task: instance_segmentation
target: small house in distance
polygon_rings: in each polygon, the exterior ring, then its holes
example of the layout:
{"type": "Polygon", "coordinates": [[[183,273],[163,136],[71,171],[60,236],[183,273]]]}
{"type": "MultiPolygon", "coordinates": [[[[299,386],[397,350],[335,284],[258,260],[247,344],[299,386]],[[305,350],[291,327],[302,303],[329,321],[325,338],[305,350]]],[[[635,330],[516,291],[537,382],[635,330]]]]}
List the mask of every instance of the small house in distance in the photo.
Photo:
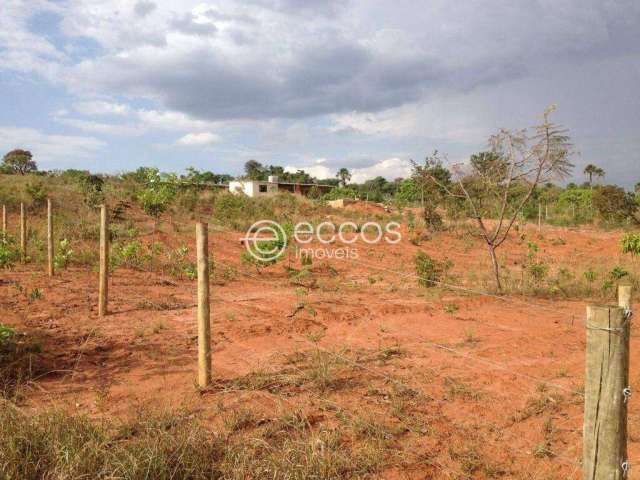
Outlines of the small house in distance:
{"type": "Polygon", "coordinates": [[[335,186],[329,185],[325,185],[313,183],[301,183],[281,182],[277,176],[269,176],[266,181],[260,180],[235,180],[229,182],[229,191],[233,193],[243,193],[250,197],[256,197],[276,194],[279,192],[286,191],[307,196],[311,190],[315,188],[322,194],[326,193],[335,186]]]}

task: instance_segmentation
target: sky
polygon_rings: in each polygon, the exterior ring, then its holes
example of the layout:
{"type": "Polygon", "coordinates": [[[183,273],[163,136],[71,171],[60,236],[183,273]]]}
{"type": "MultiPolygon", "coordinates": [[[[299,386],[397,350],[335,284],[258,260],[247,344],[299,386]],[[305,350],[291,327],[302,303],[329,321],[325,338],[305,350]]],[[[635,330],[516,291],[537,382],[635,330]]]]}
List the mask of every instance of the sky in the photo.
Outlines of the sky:
{"type": "Polygon", "coordinates": [[[410,159],[420,160],[437,148],[452,164],[466,161],[472,153],[487,149],[487,137],[501,128],[519,129],[538,124],[547,105],[558,104],[553,119],[568,129],[576,149],[574,180],[584,181],[583,166],[592,162],[606,170],[605,181],[632,187],[640,178],[640,3],[634,0],[455,1],[363,0],[245,0],[241,1],[139,0],[3,0],[0,9],[0,153],[19,147],[30,150],[41,169],[76,168],[111,174],[147,165],[178,173],[189,167],[238,175],[249,158],[294,170],[301,168],[320,178],[334,177],[339,168],[348,167],[357,182],[380,175],[390,179],[409,175],[410,159]]]}

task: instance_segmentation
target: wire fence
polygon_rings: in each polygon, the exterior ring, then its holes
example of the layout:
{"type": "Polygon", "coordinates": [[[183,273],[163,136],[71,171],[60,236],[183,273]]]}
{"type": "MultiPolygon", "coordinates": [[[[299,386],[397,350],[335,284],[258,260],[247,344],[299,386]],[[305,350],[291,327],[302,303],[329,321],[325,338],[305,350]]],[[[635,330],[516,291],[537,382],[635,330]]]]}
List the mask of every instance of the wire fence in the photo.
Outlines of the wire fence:
{"type": "MultiPolygon", "coordinates": [[[[585,327],[584,317],[561,310],[551,305],[489,292],[424,277],[412,272],[401,271],[360,259],[346,258],[349,263],[368,272],[380,272],[413,281],[421,281],[460,294],[489,299],[522,309],[525,321],[545,324],[551,326],[563,325],[574,332],[578,332],[577,326],[585,327]],[[543,319],[530,315],[533,311],[545,313],[543,319]]],[[[516,378],[530,385],[552,388],[573,396],[584,397],[584,391],[538,375],[516,371],[513,366],[522,358],[512,357],[509,363],[476,355],[429,337],[421,337],[401,344],[402,348],[425,347],[439,353],[451,355],[465,362],[465,366],[475,371],[484,372],[488,369],[501,372],[511,378],[516,378]]],[[[430,394],[420,386],[357,360],[295,333],[289,332],[289,337],[293,340],[331,356],[352,367],[396,385],[417,392],[426,397],[430,394]]],[[[581,459],[569,455],[571,451],[580,451],[580,435],[562,453],[545,446],[545,455],[570,467],[574,467],[570,475],[575,476],[580,469],[581,459]]],[[[215,258],[215,238],[208,243],[213,246],[213,264],[235,269],[239,275],[273,288],[276,280],[243,270],[238,266],[215,258]]],[[[226,298],[215,291],[211,299],[212,304],[235,305],[272,299],[273,293],[226,298]]],[[[527,337],[527,340],[546,345],[548,340],[529,336],[532,330],[482,319],[482,324],[492,328],[516,331],[527,337]]],[[[243,356],[235,356],[232,360],[242,362],[252,369],[263,368],[268,364],[273,370],[279,366],[261,359],[252,363],[253,358],[260,356],[261,352],[252,352],[245,349],[243,356]]],[[[285,403],[291,407],[296,407],[296,402],[277,393],[258,390],[254,393],[270,401],[285,403]]],[[[524,439],[504,427],[500,433],[503,442],[491,441],[492,445],[498,448],[506,448],[504,440],[508,439],[521,444],[524,439]]],[[[432,466],[457,478],[465,478],[464,473],[432,458],[432,466]]],[[[510,452],[531,459],[536,448],[536,444],[528,444],[527,448],[510,452]]],[[[346,415],[357,417],[356,413],[350,412],[345,406],[323,397],[322,402],[329,403],[346,415]]],[[[252,394],[241,390],[223,389],[222,393],[236,395],[236,402],[252,394]]],[[[387,326],[388,335],[406,339],[407,333],[387,326]]],[[[535,472],[529,477],[536,480],[543,472],[546,463],[542,462],[535,472]]],[[[335,303],[340,300],[342,306],[355,305],[346,297],[330,300],[335,303]]],[[[367,306],[388,305],[386,300],[367,302],[367,306]]],[[[71,371],[78,371],[82,353],[82,348],[71,371]]],[[[573,416],[564,420],[560,425],[573,422],[581,417],[573,416]]],[[[181,227],[193,229],[193,224],[171,222],[181,227]]],[[[196,303],[183,305],[183,309],[191,310],[197,307],[196,303]]],[[[96,330],[95,325],[83,343],[87,343],[96,330]]],[[[216,232],[222,230],[209,225],[209,231],[216,232]]],[[[451,316],[451,322],[457,322],[456,316],[451,316]]],[[[525,394],[529,391],[525,388],[519,387],[525,394]]],[[[533,361],[534,366],[536,358],[526,358],[533,361]]],[[[290,368],[301,369],[292,364],[290,368]]],[[[155,227],[149,234],[157,232],[155,227]]],[[[348,345],[348,349],[353,349],[353,345],[348,345]]],[[[233,348],[243,349],[237,345],[233,348]]]]}

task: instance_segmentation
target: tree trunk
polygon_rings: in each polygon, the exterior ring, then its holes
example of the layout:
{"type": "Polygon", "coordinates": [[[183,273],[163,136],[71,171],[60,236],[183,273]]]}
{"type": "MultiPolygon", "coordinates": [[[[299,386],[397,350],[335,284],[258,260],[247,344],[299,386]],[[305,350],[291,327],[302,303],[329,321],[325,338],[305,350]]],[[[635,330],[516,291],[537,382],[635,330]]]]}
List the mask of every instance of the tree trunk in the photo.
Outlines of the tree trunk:
{"type": "Polygon", "coordinates": [[[500,273],[499,269],[500,269],[494,246],[489,244],[488,247],[492,262],[497,291],[498,293],[502,293],[502,287],[500,277],[500,273]]]}

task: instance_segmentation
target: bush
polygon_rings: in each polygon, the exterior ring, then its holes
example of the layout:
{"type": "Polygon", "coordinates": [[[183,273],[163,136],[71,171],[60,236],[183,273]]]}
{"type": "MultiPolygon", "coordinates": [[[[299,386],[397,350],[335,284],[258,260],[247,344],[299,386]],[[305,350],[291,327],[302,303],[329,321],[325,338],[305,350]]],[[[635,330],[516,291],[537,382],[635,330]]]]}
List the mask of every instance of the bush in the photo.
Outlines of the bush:
{"type": "Polygon", "coordinates": [[[74,251],[70,247],[70,243],[68,239],[64,238],[59,242],[59,244],[54,256],[54,265],[56,269],[66,269],[70,262],[74,251]]]}
{"type": "Polygon", "coordinates": [[[425,205],[423,212],[423,219],[428,230],[432,232],[441,231],[443,228],[443,220],[441,216],[433,205],[425,205]]]}
{"type": "Polygon", "coordinates": [[[78,177],[78,183],[83,196],[84,203],[91,208],[96,208],[104,202],[104,192],[103,194],[104,181],[100,176],[96,175],[83,174],[78,177]]]}
{"type": "Polygon", "coordinates": [[[16,261],[18,261],[20,257],[20,251],[13,238],[7,235],[5,236],[0,236],[0,268],[4,269],[8,269],[13,267],[16,261]]]}
{"type": "Polygon", "coordinates": [[[451,267],[451,262],[447,260],[443,262],[434,259],[424,252],[420,251],[415,254],[414,262],[418,279],[418,283],[422,286],[427,287],[431,287],[435,286],[441,282],[443,278],[451,267]]]}
{"type": "Polygon", "coordinates": [[[628,253],[634,256],[640,255],[640,233],[627,233],[622,237],[621,242],[621,248],[623,253],[628,253]]]}
{"type": "Polygon", "coordinates": [[[47,196],[47,192],[44,183],[40,180],[36,180],[26,184],[25,190],[31,201],[34,207],[39,207],[43,206],[46,200],[47,196]]]}
{"type": "Polygon", "coordinates": [[[142,189],[138,191],[136,198],[142,209],[149,215],[157,219],[169,206],[176,196],[177,188],[176,177],[172,174],[160,174],[159,170],[154,168],[147,168],[136,171],[137,179],[142,185],[142,189]]]}
{"type": "Polygon", "coordinates": [[[635,200],[635,196],[631,193],[626,192],[623,188],[613,185],[598,187],[593,194],[593,205],[601,217],[606,221],[616,223],[623,222],[634,217],[637,207],[635,200]]]}
{"type": "Polygon", "coordinates": [[[110,258],[112,266],[121,266],[134,269],[141,270],[151,261],[155,253],[154,246],[155,244],[147,248],[138,240],[133,240],[128,242],[114,244],[110,258]]]}
{"type": "Polygon", "coordinates": [[[197,269],[196,264],[189,260],[188,256],[189,252],[189,248],[185,245],[174,250],[168,254],[169,260],[169,274],[177,278],[181,278],[185,277],[191,280],[195,279],[197,276],[197,269]]]}

